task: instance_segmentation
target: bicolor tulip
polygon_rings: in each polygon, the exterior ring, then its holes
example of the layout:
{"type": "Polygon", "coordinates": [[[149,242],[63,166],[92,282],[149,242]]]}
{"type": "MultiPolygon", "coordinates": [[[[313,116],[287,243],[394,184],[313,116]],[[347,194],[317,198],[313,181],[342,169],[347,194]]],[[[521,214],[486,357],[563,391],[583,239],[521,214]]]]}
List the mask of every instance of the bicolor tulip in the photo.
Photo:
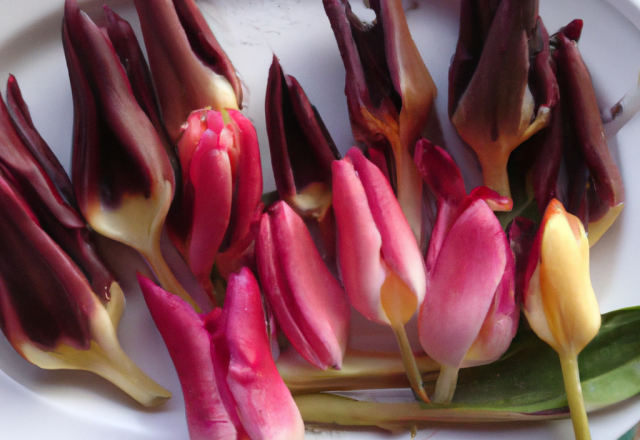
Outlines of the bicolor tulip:
{"type": "Polygon", "coordinates": [[[554,76],[549,72],[549,64],[544,62],[529,62],[544,45],[539,44],[543,26],[538,16],[538,0],[502,0],[498,2],[484,2],[476,0],[464,0],[461,5],[459,40],[449,73],[449,115],[453,124],[464,141],[475,150],[482,168],[485,185],[505,196],[510,196],[507,162],[511,152],[526,139],[548,124],[550,111],[557,93],[554,76]],[[530,82],[541,89],[530,88],[530,82]]]}
{"type": "Polygon", "coordinates": [[[606,137],[590,75],[577,46],[583,23],[577,19],[555,35],[556,47],[553,57],[557,67],[557,73],[563,104],[563,117],[565,121],[564,141],[565,159],[568,163],[569,184],[566,208],[580,219],[587,226],[589,241],[592,246],[613,223],[624,207],[624,188],[621,176],[607,145],[606,137]]]}
{"type": "Polygon", "coordinates": [[[184,395],[188,428],[191,440],[220,439],[281,439],[292,440],[304,438],[304,424],[291,395],[278,373],[271,354],[261,296],[257,282],[249,270],[244,268],[230,276],[224,307],[215,309],[205,317],[194,312],[192,308],[179,298],[171,295],[142,276],[138,278],[150,312],[166,344],[179,376],[184,395]]]}
{"type": "Polygon", "coordinates": [[[345,292],[338,281],[332,275],[314,244],[311,236],[301,217],[285,202],[280,201],[272,205],[262,217],[259,235],[256,244],[256,254],[261,284],[268,303],[281,329],[299,353],[313,365],[325,370],[329,367],[340,369],[347,344],[350,315],[350,308],[345,292]]]}
{"type": "Polygon", "coordinates": [[[302,87],[293,76],[285,74],[275,54],[268,76],[267,91],[265,101],[266,125],[271,155],[271,162],[277,190],[280,198],[288,203],[304,220],[311,233],[315,243],[328,266],[336,274],[335,249],[335,217],[331,206],[332,200],[331,163],[341,157],[317,110],[309,101],[302,87]]]}
{"type": "Polygon", "coordinates": [[[160,405],[172,395],[142,372],[122,350],[118,341],[114,321],[80,269],[73,261],[42,229],[35,213],[26,205],[25,200],[3,176],[4,172],[0,172],[0,234],[4,237],[0,241],[0,308],[0,327],[11,344],[19,354],[32,363],[44,369],[73,369],[91,371],[110,381],[145,406],[160,405]]]}
{"type": "Polygon", "coordinates": [[[72,185],[66,173],[49,147],[33,125],[28,108],[22,97],[20,89],[15,78],[10,76],[7,83],[7,105],[0,99],[0,169],[6,178],[24,199],[37,218],[40,226],[75,263],[89,280],[92,289],[105,305],[116,328],[124,307],[124,295],[116,280],[98,256],[93,243],[93,235],[86,226],[84,220],[77,210],[75,197],[72,185]]]}
{"type": "Polygon", "coordinates": [[[378,151],[378,157],[385,157],[391,182],[403,211],[418,241],[421,236],[421,217],[422,183],[413,161],[414,146],[427,122],[432,103],[437,93],[435,85],[410,34],[401,0],[375,1],[367,2],[376,14],[376,19],[371,25],[362,23],[351,10],[348,0],[323,0],[324,7],[334,32],[346,71],[346,82],[345,89],[354,139],[378,151]]]}
{"type": "Polygon", "coordinates": [[[141,25],[152,74],[158,93],[167,128],[173,141],[177,142],[182,132],[181,128],[192,111],[205,108],[216,110],[229,109],[237,109],[242,103],[242,88],[233,66],[215,38],[204,17],[193,0],[136,0],[135,5],[141,25]]]}
{"type": "Polygon", "coordinates": [[[312,217],[322,220],[331,205],[331,164],[333,160],[340,159],[340,155],[316,108],[310,103],[302,87],[292,75],[285,75],[275,54],[269,72],[265,102],[266,124],[271,154],[271,160],[276,186],[281,199],[284,200],[304,218],[312,217]]]}
{"type": "Polygon", "coordinates": [[[567,213],[559,201],[552,199],[546,210],[531,250],[525,275],[523,303],[525,315],[532,329],[559,354],[576,438],[581,439],[590,439],[588,423],[582,396],[577,359],[579,353],[596,335],[600,327],[601,317],[596,297],[591,284],[589,269],[589,243],[583,226],[577,217],[567,213]]]}
{"type": "Polygon", "coordinates": [[[174,193],[174,176],[169,159],[155,129],[135,99],[125,72],[106,33],[102,32],[79,8],[75,0],[66,0],[63,27],[63,43],[71,82],[74,105],[74,119],[72,169],[72,178],[79,208],[91,227],[98,233],[133,247],[147,260],[162,284],[170,291],[186,299],[198,307],[177,281],[164,261],[160,248],[161,231],[174,193]]]}
{"type": "Polygon", "coordinates": [[[210,276],[217,259],[219,269],[225,279],[241,266],[247,252],[251,253],[254,236],[252,225],[258,222],[261,213],[262,177],[260,154],[256,132],[251,122],[236,110],[213,111],[204,109],[193,112],[189,117],[178,145],[178,151],[182,174],[182,190],[181,223],[168,225],[171,239],[186,260],[197,279],[209,293],[213,289],[210,276]]]}
{"type": "Polygon", "coordinates": [[[433,402],[450,402],[455,391],[459,368],[495,362],[507,349],[517,330],[520,312],[515,297],[514,279],[515,275],[514,258],[502,227],[489,205],[510,209],[510,200],[485,187],[478,187],[467,195],[461,173],[452,159],[445,151],[425,140],[420,140],[416,147],[416,163],[426,182],[437,197],[437,215],[426,258],[426,295],[419,312],[418,325],[420,342],[427,354],[442,365],[433,402]]]}
{"type": "Polygon", "coordinates": [[[423,259],[414,236],[388,181],[381,171],[356,148],[352,148],[343,160],[333,162],[333,201],[338,232],[338,258],[340,272],[345,290],[353,307],[363,315],[374,322],[391,326],[398,339],[409,379],[414,390],[424,401],[428,401],[417,366],[406,336],[405,325],[421,304],[425,294],[425,273],[423,259]]]}

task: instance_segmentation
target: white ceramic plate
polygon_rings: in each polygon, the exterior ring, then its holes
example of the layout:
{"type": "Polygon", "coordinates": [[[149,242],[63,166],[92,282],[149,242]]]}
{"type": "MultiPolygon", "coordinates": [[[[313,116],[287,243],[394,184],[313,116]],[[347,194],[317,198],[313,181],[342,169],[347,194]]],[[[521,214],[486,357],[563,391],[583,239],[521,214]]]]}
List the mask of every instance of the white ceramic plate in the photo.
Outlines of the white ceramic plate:
{"type": "MultiPolygon", "coordinates": [[[[96,440],[187,440],[182,394],[173,366],[133,280],[133,268],[118,259],[128,303],[119,333],[125,351],[152,377],[175,394],[162,408],[144,410],[110,384],[86,372],[41,371],[18,356],[4,338],[0,336],[0,434],[3,439],[96,440]]],[[[264,123],[264,94],[272,52],[278,55],[286,72],[296,76],[320,112],[340,149],[345,152],[352,143],[344,94],[344,71],[334,38],[320,0],[211,0],[201,5],[218,38],[250,89],[247,113],[255,123],[264,153],[265,190],[273,189],[264,123]]],[[[38,128],[65,165],[69,165],[72,116],[71,95],[60,37],[63,0],[0,1],[0,79],[15,73],[38,128]]],[[[574,18],[584,18],[585,25],[580,47],[591,72],[601,107],[610,106],[635,84],[640,66],[640,0],[541,0],[540,13],[551,33],[574,18]]],[[[633,120],[609,143],[621,169],[627,189],[627,206],[614,226],[592,251],[592,281],[603,312],[640,304],[640,274],[637,251],[640,246],[640,229],[635,226],[640,215],[640,179],[632,170],[640,161],[640,119],[633,120]]],[[[415,40],[440,91],[437,106],[449,148],[460,143],[446,118],[447,69],[457,40],[458,0],[418,0],[406,1],[407,17],[415,40]]],[[[418,433],[417,439],[505,439],[574,438],[569,420],[544,423],[472,425],[437,424],[418,433]]],[[[616,439],[640,419],[640,398],[636,398],[590,415],[593,438],[616,439]]],[[[410,438],[408,433],[389,435],[375,433],[308,433],[309,438],[410,438]]],[[[454,152],[456,160],[465,166],[470,186],[478,181],[478,169],[468,149],[454,152]]],[[[138,27],[131,1],[114,0],[107,3],[138,27]]],[[[374,333],[384,334],[388,329],[367,325],[355,332],[366,340],[374,333]]],[[[99,1],[80,2],[95,19],[101,15],[99,1]]],[[[352,0],[358,12],[364,11],[357,0],[352,0]]],[[[391,335],[383,345],[395,346],[391,335]]]]}

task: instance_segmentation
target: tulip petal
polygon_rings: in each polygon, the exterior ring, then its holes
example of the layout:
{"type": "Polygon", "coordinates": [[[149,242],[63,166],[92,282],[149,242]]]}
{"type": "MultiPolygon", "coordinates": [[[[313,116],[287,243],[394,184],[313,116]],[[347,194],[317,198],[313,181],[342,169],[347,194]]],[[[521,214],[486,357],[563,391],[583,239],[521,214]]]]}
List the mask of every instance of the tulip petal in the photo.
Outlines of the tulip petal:
{"type": "MultiPolygon", "coordinates": [[[[32,155],[50,178],[58,191],[62,196],[64,200],[72,206],[76,206],[75,196],[71,182],[67,174],[55,155],[35,128],[27,106],[23,99],[18,83],[13,75],[9,75],[6,92],[7,108],[14,126],[20,137],[32,155]]],[[[1,124],[5,125],[5,119],[3,115],[1,124]]]]}
{"type": "Polygon", "coordinates": [[[334,198],[333,204],[338,230],[338,240],[337,244],[339,264],[342,281],[351,304],[361,313],[369,319],[382,324],[390,324],[389,319],[384,311],[380,302],[380,290],[386,275],[385,267],[381,258],[382,239],[373,219],[365,191],[351,163],[346,160],[334,161],[332,166],[334,198]]]}
{"type": "Polygon", "coordinates": [[[179,181],[179,165],[177,159],[176,147],[170,138],[165,125],[157,95],[149,68],[134,32],[129,23],[111,10],[108,6],[104,5],[103,8],[106,20],[106,27],[109,38],[127,74],[133,93],[138,103],[153,125],[162,142],[170,161],[177,180],[179,181]]]}
{"type": "Polygon", "coordinates": [[[177,372],[184,395],[186,416],[190,439],[194,440],[219,439],[235,440],[238,436],[238,431],[242,432],[242,427],[235,411],[235,401],[228,402],[224,397],[230,393],[225,381],[218,381],[211,360],[211,345],[210,336],[205,327],[203,318],[194,312],[188,303],[162,289],[145,277],[138,273],[138,281],[150,312],[166,345],[177,372]],[[225,386],[228,390],[222,390],[225,386]]]}
{"type": "Polygon", "coordinates": [[[292,440],[304,438],[304,423],[290,393],[279,374],[272,357],[265,322],[265,317],[259,289],[255,278],[247,268],[242,268],[239,273],[230,275],[224,309],[225,319],[225,331],[230,359],[227,380],[232,393],[239,404],[237,410],[249,437],[256,440],[292,440]]]}
{"type": "Polygon", "coordinates": [[[286,203],[279,201],[263,215],[256,249],[261,283],[270,306],[283,332],[302,356],[315,366],[325,370],[329,367],[340,368],[347,342],[350,316],[350,307],[347,301],[345,292],[324,263],[302,219],[286,203]]]}
{"type": "Polygon", "coordinates": [[[232,183],[231,168],[228,152],[217,143],[218,135],[210,130],[206,130],[203,135],[191,162],[190,177],[193,186],[194,200],[189,252],[189,264],[194,274],[201,284],[210,285],[210,275],[215,261],[215,257],[228,227],[232,202],[232,183]]]}
{"type": "Polygon", "coordinates": [[[182,125],[192,111],[208,107],[218,111],[227,108],[237,108],[242,101],[241,85],[227,56],[217,42],[200,11],[192,0],[136,0],[135,4],[140,21],[151,68],[169,134],[174,142],[179,139],[182,125]]]}
{"type": "Polygon", "coordinates": [[[408,222],[399,205],[388,182],[378,168],[372,163],[366,159],[359,149],[353,148],[348,151],[347,156],[353,163],[354,170],[362,183],[367,198],[369,209],[382,240],[381,253],[384,260],[389,267],[409,288],[415,296],[418,304],[423,301],[425,290],[424,267],[419,249],[408,222]]]}
{"type": "Polygon", "coordinates": [[[473,202],[458,218],[445,238],[433,271],[428,274],[428,293],[420,309],[419,322],[419,330],[420,342],[427,353],[440,363],[455,367],[459,366],[481,329],[493,300],[498,286],[504,275],[507,260],[504,234],[492,211],[485,202],[478,200],[473,202]],[[447,323],[456,323],[455,327],[447,323]]]}

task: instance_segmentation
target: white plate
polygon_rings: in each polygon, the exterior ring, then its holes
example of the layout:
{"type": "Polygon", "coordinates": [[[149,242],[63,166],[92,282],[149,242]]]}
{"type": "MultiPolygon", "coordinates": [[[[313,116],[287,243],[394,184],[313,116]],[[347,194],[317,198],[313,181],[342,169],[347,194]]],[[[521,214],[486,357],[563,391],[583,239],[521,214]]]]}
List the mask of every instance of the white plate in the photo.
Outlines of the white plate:
{"type": "MultiPolygon", "coordinates": [[[[17,355],[4,338],[0,338],[0,427],[2,439],[97,440],[180,440],[188,438],[181,392],[173,366],[135,285],[131,267],[122,267],[128,304],[119,330],[123,348],[146,372],[175,395],[164,407],[144,411],[116,388],[89,373],[39,370],[17,355]]],[[[352,143],[344,94],[344,68],[320,0],[212,0],[201,5],[217,36],[250,89],[248,115],[254,120],[263,150],[267,190],[273,189],[264,123],[264,93],[272,52],[278,55],[286,72],[296,76],[321,114],[340,149],[345,152],[352,143]]],[[[60,37],[63,0],[26,0],[0,3],[0,79],[15,73],[38,128],[65,165],[69,163],[72,116],[71,95],[60,37]]],[[[635,84],[640,66],[640,2],[636,0],[541,0],[540,13],[551,33],[574,18],[584,18],[585,25],[580,48],[590,68],[601,107],[611,105],[635,84]]],[[[627,204],[619,220],[592,251],[592,281],[603,312],[640,304],[640,272],[636,253],[640,245],[640,228],[636,227],[640,212],[640,178],[632,171],[640,162],[640,119],[633,120],[610,143],[626,183],[627,204]]],[[[439,89],[438,109],[449,148],[460,143],[446,118],[447,69],[457,40],[458,2],[451,0],[406,1],[407,17],[415,39],[439,89]]],[[[503,439],[574,438],[569,420],[545,423],[473,425],[438,424],[419,432],[417,439],[503,439]]],[[[590,415],[592,435],[598,439],[616,439],[640,419],[640,398],[634,398],[615,407],[590,415]]],[[[409,438],[409,434],[347,433],[308,433],[309,438],[409,438]]],[[[137,28],[137,20],[130,0],[107,2],[137,28]]],[[[470,182],[478,181],[478,170],[467,150],[459,150],[454,154],[457,161],[467,165],[470,182]]],[[[94,1],[80,3],[94,17],[100,16],[100,2],[94,1]]]]}

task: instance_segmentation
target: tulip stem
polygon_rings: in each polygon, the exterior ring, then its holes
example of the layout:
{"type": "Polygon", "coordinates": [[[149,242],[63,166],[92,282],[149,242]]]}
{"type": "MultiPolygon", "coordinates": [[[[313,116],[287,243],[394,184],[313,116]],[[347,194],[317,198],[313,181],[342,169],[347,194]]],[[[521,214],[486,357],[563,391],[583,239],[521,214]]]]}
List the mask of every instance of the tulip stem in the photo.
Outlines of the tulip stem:
{"type": "Polygon", "coordinates": [[[191,305],[197,313],[201,313],[202,310],[180,284],[169,267],[162,255],[159,238],[153,244],[150,251],[140,251],[155,274],[162,288],[173,294],[177,295],[191,305]]]}
{"type": "Polygon", "coordinates": [[[391,326],[395,334],[399,344],[403,363],[411,387],[418,397],[428,404],[430,402],[423,385],[422,377],[415,358],[409,343],[404,325],[400,322],[391,326]]]}
{"type": "MultiPolygon", "coordinates": [[[[289,349],[282,353],[275,363],[285,383],[293,394],[306,394],[327,391],[338,391],[393,388],[405,388],[410,387],[402,360],[398,353],[385,353],[360,351],[348,348],[343,359],[342,365],[340,370],[331,369],[323,370],[314,367],[293,349],[289,349]]],[[[437,378],[440,365],[426,355],[420,355],[416,359],[421,375],[425,380],[433,381],[437,378]]]]}
{"type": "Polygon", "coordinates": [[[576,440],[590,440],[591,438],[585,406],[581,386],[578,367],[577,356],[573,355],[560,355],[561,365],[565,387],[576,440]]]}
{"type": "Polygon", "coordinates": [[[459,367],[454,367],[446,365],[441,365],[440,373],[437,380],[436,385],[435,392],[432,398],[434,403],[451,403],[454,394],[456,389],[459,369],[459,367]]]}

